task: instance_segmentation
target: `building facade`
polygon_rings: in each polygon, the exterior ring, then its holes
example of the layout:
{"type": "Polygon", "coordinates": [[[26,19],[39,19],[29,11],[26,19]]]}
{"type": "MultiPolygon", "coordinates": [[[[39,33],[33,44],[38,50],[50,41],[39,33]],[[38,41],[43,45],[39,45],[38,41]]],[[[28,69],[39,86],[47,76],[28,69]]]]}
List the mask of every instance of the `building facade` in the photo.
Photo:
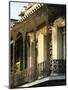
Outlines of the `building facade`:
{"type": "Polygon", "coordinates": [[[12,30],[13,25],[19,20],[14,19],[10,19],[9,24],[10,22],[10,30],[12,30]]]}
{"type": "Polygon", "coordinates": [[[21,19],[13,26],[12,31],[12,33],[10,35],[10,51],[11,57],[10,66],[10,77],[11,83],[10,81],[11,87],[16,87],[18,85],[24,85],[24,84],[33,82],[40,79],[53,76],[53,77],[62,76],[62,74],[65,78],[66,72],[66,6],[64,5],[60,5],[48,4],[34,3],[36,4],[32,4],[27,7],[25,11],[20,13],[21,19]],[[11,38],[12,36],[12,40],[11,38]]]}

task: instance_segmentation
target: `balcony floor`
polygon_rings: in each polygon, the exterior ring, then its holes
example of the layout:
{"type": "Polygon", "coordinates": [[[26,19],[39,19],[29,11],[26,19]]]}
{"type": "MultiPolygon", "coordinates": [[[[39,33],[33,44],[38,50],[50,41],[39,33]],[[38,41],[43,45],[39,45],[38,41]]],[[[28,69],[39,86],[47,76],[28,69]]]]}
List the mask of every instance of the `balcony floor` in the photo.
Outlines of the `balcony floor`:
{"type": "Polygon", "coordinates": [[[62,85],[66,85],[66,82],[65,75],[61,75],[55,76],[51,75],[51,76],[37,80],[33,82],[29,83],[19,86],[17,87],[19,88],[32,87],[38,87],[47,86],[51,86],[62,85]]]}

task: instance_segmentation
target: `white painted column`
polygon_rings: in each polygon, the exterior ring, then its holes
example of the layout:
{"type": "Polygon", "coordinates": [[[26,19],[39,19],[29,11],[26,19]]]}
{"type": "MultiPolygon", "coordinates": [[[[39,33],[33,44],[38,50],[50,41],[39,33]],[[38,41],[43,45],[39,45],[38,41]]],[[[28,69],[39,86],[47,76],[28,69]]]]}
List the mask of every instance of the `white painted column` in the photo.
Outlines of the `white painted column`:
{"type": "Polygon", "coordinates": [[[43,62],[44,60],[44,35],[40,33],[38,37],[38,64],[43,62]]]}
{"type": "Polygon", "coordinates": [[[52,27],[52,55],[53,59],[57,59],[57,40],[58,34],[57,27],[52,27]]]}
{"type": "Polygon", "coordinates": [[[59,69],[60,62],[61,64],[62,56],[62,39],[61,32],[56,25],[52,27],[52,56],[53,54],[52,58],[53,57],[51,69],[52,69],[51,73],[52,75],[56,75],[59,74],[59,70],[61,67],[59,69]],[[60,61],[59,62],[59,60],[60,60],[60,61]]]}
{"type": "Polygon", "coordinates": [[[38,37],[38,64],[43,62],[44,61],[48,60],[47,59],[47,36],[45,36],[45,35],[40,33],[38,37]]]}
{"type": "Polygon", "coordinates": [[[38,77],[41,78],[43,76],[43,74],[47,74],[47,72],[46,69],[49,69],[47,68],[48,65],[47,64],[48,61],[47,61],[47,36],[44,35],[44,34],[40,33],[38,37],[38,61],[37,62],[38,62],[38,65],[39,67],[38,66],[39,74],[42,73],[42,76],[38,77]],[[43,71],[43,70],[45,70],[43,71]],[[44,72],[45,71],[45,72],[44,72]],[[42,72],[43,72],[43,73],[42,72]]]}
{"type": "Polygon", "coordinates": [[[52,27],[52,51],[53,59],[62,59],[62,39],[60,30],[58,30],[57,26],[53,26],[55,27],[52,27]]]}
{"type": "Polygon", "coordinates": [[[34,38],[34,33],[31,33],[30,36],[30,53],[29,51],[30,55],[29,66],[30,67],[34,66],[35,62],[34,64],[35,60],[35,51],[34,38]]]}
{"type": "Polygon", "coordinates": [[[61,34],[62,30],[61,31],[62,27],[66,26],[65,25],[65,19],[64,21],[63,17],[60,17],[54,21],[54,24],[52,28],[52,40],[53,50],[52,55],[53,53],[53,59],[62,59],[62,32],[61,34]]]}

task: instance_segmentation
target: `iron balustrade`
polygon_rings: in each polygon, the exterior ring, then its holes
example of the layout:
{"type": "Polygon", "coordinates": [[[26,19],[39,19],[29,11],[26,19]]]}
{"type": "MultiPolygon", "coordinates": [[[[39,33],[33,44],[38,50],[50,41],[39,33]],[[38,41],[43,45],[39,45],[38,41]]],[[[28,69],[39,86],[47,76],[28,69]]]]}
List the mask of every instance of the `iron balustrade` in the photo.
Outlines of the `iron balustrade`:
{"type": "Polygon", "coordinates": [[[43,78],[48,76],[49,74],[48,63],[49,62],[45,61],[43,62],[42,62],[38,64],[37,63],[37,68],[36,70],[34,65],[31,67],[29,67],[21,71],[20,71],[13,73],[15,74],[11,73],[11,76],[12,80],[11,78],[12,86],[15,86],[27,83],[35,81],[35,80],[43,78]]]}
{"type": "Polygon", "coordinates": [[[56,62],[56,66],[58,66],[59,65],[58,70],[59,70],[59,72],[58,73],[60,73],[60,71],[62,71],[62,73],[65,73],[65,60],[63,61],[63,60],[54,60],[51,62],[51,65],[50,65],[50,62],[49,62],[47,60],[38,64],[37,64],[37,69],[35,69],[35,66],[33,65],[32,67],[29,67],[21,71],[16,72],[14,74],[12,73],[11,77],[12,79],[11,78],[12,86],[22,85],[27,83],[32,82],[39,79],[44,78],[50,76],[51,72],[57,72],[56,70],[57,70],[57,68],[54,69],[54,68],[52,68],[52,66],[55,66],[55,62],[56,62]],[[54,64],[52,64],[53,62],[54,64]],[[51,65],[53,65],[51,66],[51,65]],[[58,62],[58,63],[57,62],[58,62]],[[56,69],[56,70],[55,69],[56,69]]]}

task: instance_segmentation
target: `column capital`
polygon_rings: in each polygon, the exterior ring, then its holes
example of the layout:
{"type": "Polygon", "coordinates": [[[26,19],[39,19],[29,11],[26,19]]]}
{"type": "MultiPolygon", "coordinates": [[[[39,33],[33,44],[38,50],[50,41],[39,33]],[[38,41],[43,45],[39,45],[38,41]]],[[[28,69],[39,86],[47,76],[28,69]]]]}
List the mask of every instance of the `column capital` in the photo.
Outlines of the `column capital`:
{"type": "Polygon", "coordinates": [[[60,27],[64,27],[65,25],[65,19],[62,18],[64,17],[60,17],[54,21],[54,26],[60,27]]]}

